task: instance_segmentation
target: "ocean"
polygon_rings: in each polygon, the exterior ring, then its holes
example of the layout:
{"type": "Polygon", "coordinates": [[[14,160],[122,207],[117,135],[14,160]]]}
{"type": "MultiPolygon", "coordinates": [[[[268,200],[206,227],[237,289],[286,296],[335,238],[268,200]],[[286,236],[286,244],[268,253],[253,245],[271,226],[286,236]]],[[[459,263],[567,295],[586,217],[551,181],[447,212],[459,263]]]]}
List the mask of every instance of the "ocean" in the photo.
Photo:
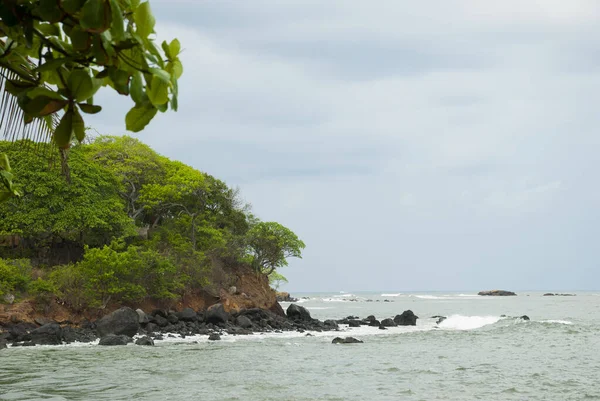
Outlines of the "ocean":
{"type": "Polygon", "coordinates": [[[243,336],[223,335],[221,341],[209,342],[205,336],[179,338],[173,337],[157,342],[155,347],[128,346],[102,347],[92,344],[75,344],[60,346],[17,347],[0,350],[0,400],[306,400],[600,400],[600,293],[576,292],[576,296],[543,297],[541,292],[521,293],[515,297],[483,297],[470,293],[419,293],[374,292],[352,293],[293,294],[318,319],[339,319],[352,315],[362,318],[372,315],[381,320],[409,309],[420,317],[415,327],[393,327],[383,331],[376,327],[342,328],[342,332],[258,334],[243,336]],[[336,337],[354,336],[365,343],[336,345],[330,343],[336,337]],[[438,326],[436,314],[448,317],[438,326]],[[520,319],[526,314],[531,320],[520,319]]]}

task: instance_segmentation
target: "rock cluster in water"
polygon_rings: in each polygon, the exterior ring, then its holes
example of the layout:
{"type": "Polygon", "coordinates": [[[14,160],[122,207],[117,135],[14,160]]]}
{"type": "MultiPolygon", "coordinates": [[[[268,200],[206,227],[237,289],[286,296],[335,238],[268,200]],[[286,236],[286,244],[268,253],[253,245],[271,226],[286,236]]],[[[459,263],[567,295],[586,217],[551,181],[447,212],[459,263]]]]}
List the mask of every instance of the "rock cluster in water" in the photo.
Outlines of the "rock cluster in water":
{"type": "Polygon", "coordinates": [[[564,293],[546,293],[542,295],[545,296],[576,296],[576,294],[564,293]]]}
{"type": "Polygon", "coordinates": [[[485,291],[480,291],[477,295],[484,296],[514,296],[518,295],[515,292],[503,290],[489,290],[485,291]]]}
{"type": "MultiPolygon", "coordinates": [[[[216,304],[203,311],[197,312],[190,308],[177,312],[158,309],[146,314],[142,309],[134,310],[128,307],[123,307],[93,322],[87,322],[80,327],[62,326],[55,322],[45,320],[38,323],[17,323],[9,326],[7,331],[0,334],[0,349],[6,348],[8,342],[15,346],[54,345],[76,342],[92,342],[99,338],[99,345],[108,346],[125,345],[134,341],[133,336],[137,335],[142,336],[135,341],[137,345],[153,346],[155,340],[163,339],[165,335],[172,336],[177,333],[181,338],[192,335],[207,335],[209,340],[218,341],[224,333],[232,335],[248,335],[256,332],[311,331],[339,331],[339,324],[345,324],[351,327],[358,327],[364,325],[378,327],[383,330],[397,326],[415,326],[418,318],[412,311],[408,310],[392,318],[386,318],[380,321],[372,315],[362,320],[355,316],[349,316],[343,319],[322,321],[312,318],[309,311],[300,305],[290,304],[284,317],[271,311],[257,308],[243,310],[233,313],[227,312],[222,304],[216,304]]],[[[349,341],[347,337],[344,342],[349,341]]]]}

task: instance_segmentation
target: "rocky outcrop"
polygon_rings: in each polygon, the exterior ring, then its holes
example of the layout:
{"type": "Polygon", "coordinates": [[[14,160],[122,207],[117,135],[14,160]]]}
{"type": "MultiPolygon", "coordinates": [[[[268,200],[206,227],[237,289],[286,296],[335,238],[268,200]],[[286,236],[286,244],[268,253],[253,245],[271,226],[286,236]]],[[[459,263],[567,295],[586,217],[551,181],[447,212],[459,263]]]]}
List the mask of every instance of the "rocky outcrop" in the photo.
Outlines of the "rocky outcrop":
{"type": "Polygon", "coordinates": [[[546,293],[542,295],[545,296],[576,296],[576,294],[564,293],[546,293]]]}
{"type": "Polygon", "coordinates": [[[393,320],[399,326],[416,326],[416,322],[418,318],[411,310],[407,310],[402,313],[403,314],[397,315],[395,316],[393,320]]]}
{"type": "Polygon", "coordinates": [[[381,326],[386,327],[394,327],[398,325],[394,320],[390,318],[386,318],[381,321],[381,326]]]}
{"type": "Polygon", "coordinates": [[[364,342],[353,337],[347,337],[345,338],[337,337],[332,340],[332,344],[347,344],[358,343],[362,343],[364,342]]]}
{"type": "Polygon", "coordinates": [[[175,314],[179,320],[187,322],[192,322],[198,320],[198,317],[196,313],[193,309],[189,307],[184,309],[180,312],[178,312],[175,314]]]}
{"type": "Polygon", "coordinates": [[[276,298],[277,302],[296,302],[299,300],[298,299],[293,297],[287,292],[277,292],[276,294],[276,298]]]}
{"type": "Polygon", "coordinates": [[[136,334],[140,326],[139,320],[140,318],[137,312],[128,307],[123,307],[105,316],[96,322],[96,330],[99,337],[103,337],[109,334],[120,335],[125,335],[131,337],[136,334]]]}
{"type": "Polygon", "coordinates": [[[62,344],[62,330],[59,324],[55,323],[44,324],[43,326],[33,330],[30,333],[32,343],[43,345],[58,345],[62,344]]]}
{"type": "Polygon", "coordinates": [[[5,349],[7,348],[7,344],[5,340],[4,339],[0,339],[0,350],[5,349]]]}
{"type": "Polygon", "coordinates": [[[225,310],[223,304],[215,304],[207,309],[204,315],[204,319],[207,323],[218,324],[223,324],[229,321],[229,314],[225,310]]]}
{"type": "Polygon", "coordinates": [[[286,313],[287,317],[293,320],[298,321],[310,322],[312,319],[309,311],[305,308],[296,304],[292,304],[287,308],[286,313]]]}
{"type": "Polygon", "coordinates": [[[517,294],[511,291],[501,290],[489,290],[485,291],[480,291],[477,295],[484,296],[516,296],[517,294]]]}

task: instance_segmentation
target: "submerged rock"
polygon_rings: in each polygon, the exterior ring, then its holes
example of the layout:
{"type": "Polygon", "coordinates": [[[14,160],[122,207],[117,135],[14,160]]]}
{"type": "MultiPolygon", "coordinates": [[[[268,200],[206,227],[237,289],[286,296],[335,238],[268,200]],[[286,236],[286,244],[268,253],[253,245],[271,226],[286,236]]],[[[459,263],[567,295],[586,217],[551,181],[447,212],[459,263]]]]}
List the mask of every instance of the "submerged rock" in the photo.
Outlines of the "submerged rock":
{"type": "Polygon", "coordinates": [[[345,338],[337,337],[332,340],[332,344],[345,344],[358,343],[362,343],[364,342],[353,337],[347,337],[345,338]]]}
{"type": "Polygon", "coordinates": [[[213,333],[209,335],[208,340],[212,341],[216,341],[221,340],[221,339],[220,335],[216,333],[213,333]]]}
{"type": "Polygon", "coordinates": [[[522,315],[524,316],[520,316],[520,319],[527,321],[531,320],[530,319],[527,315],[522,315]]]}
{"type": "Polygon", "coordinates": [[[96,330],[99,336],[103,337],[109,334],[124,335],[131,337],[136,334],[140,326],[138,313],[129,307],[123,307],[105,316],[96,322],[96,330]]]}
{"type": "Polygon", "coordinates": [[[489,290],[485,291],[480,291],[477,295],[484,296],[516,296],[517,294],[511,291],[501,290],[489,290]]]}
{"type": "Polygon", "coordinates": [[[411,310],[407,310],[402,313],[403,314],[397,315],[395,316],[393,320],[397,325],[402,326],[416,326],[416,322],[418,318],[411,310]]]}
{"type": "Polygon", "coordinates": [[[110,346],[127,345],[128,343],[133,341],[131,337],[124,335],[107,334],[100,339],[99,345],[106,346],[110,346]]]}
{"type": "Polygon", "coordinates": [[[443,322],[443,321],[447,319],[447,317],[443,316],[439,316],[437,322],[436,320],[436,324],[438,324],[438,325],[443,322]]]}
{"type": "Polygon", "coordinates": [[[155,345],[153,339],[147,336],[145,336],[136,340],[135,343],[136,345],[147,346],[153,346],[155,345]]]}

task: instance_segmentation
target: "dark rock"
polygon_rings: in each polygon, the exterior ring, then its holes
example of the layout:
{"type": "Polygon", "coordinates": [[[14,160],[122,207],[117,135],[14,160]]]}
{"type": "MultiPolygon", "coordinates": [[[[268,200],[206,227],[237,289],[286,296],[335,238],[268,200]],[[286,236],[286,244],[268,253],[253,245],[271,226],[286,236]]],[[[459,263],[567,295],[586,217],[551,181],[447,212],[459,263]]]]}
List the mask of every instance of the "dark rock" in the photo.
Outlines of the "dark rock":
{"type": "Polygon", "coordinates": [[[381,321],[381,326],[388,327],[393,327],[397,326],[397,324],[394,320],[390,318],[387,318],[381,321]]]}
{"type": "Polygon", "coordinates": [[[287,317],[293,320],[300,321],[305,321],[309,322],[312,321],[309,311],[305,308],[296,304],[290,304],[286,311],[287,317]]]}
{"type": "Polygon", "coordinates": [[[373,321],[377,320],[375,316],[373,315],[369,315],[365,320],[369,321],[373,321]]]}
{"type": "Polygon", "coordinates": [[[177,324],[179,321],[178,317],[173,313],[169,313],[167,317],[168,322],[172,324],[177,324]]]}
{"type": "Polygon", "coordinates": [[[7,347],[7,345],[6,340],[0,340],[0,350],[8,348],[7,347]]]}
{"type": "Polygon", "coordinates": [[[147,333],[151,333],[155,332],[159,330],[159,326],[157,324],[153,323],[148,323],[145,328],[145,330],[147,333]]]}
{"type": "Polygon", "coordinates": [[[447,319],[447,317],[441,316],[439,316],[438,321],[437,319],[436,324],[438,324],[438,325],[443,322],[443,321],[447,319]]]}
{"type": "Polygon", "coordinates": [[[477,295],[484,296],[516,296],[517,294],[513,292],[504,290],[490,290],[486,291],[480,291],[477,295]]]}
{"type": "Polygon", "coordinates": [[[31,341],[36,344],[45,345],[57,345],[62,344],[62,330],[59,324],[55,323],[49,323],[30,332],[31,337],[31,341]]]}
{"type": "Polygon", "coordinates": [[[277,302],[296,302],[299,300],[298,299],[293,297],[287,292],[277,292],[276,294],[276,298],[277,302]]]}
{"type": "Polygon", "coordinates": [[[139,318],[138,321],[140,324],[145,325],[143,324],[148,324],[150,320],[148,316],[143,310],[139,309],[137,309],[136,312],[137,313],[139,318]]]}
{"type": "Polygon", "coordinates": [[[204,319],[206,323],[221,324],[226,323],[229,319],[229,314],[225,310],[222,304],[218,303],[218,304],[213,305],[208,308],[205,313],[204,319]]]}
{"type": "Polygon", "coordinates": [[[344,338],[337,337],[332,340],[333,345],[334,344],[342,344],[359,343],[363,343],[363,341],[357,339],[352,337],[348,337],[344,338]]]}
{"type": "Polygon", "coordinates": [[[24,347],[33,346],[37,345],[33,342],[31,341],[25,341],[21,342],[17,342],[12,344],[13,347],[23,346],[24,347]]]}
{"type": "Polygon", "coordinates": [[[132,341],[131,337],[124,335],[107,334],[100,339],[99,345],[105,346],[109,346],[126,345],[130,342],[132,341]]]}
{"type": "Polygon", "coordinates": [[[138,313],[129,307],[123,307],[102,318],[96,322],[96,330],[99,336],[103,337],[109,334],[124,335],[131,337],[137,333],[140,326],[138,313]]]}
{"type": "Polygon", "coordinates": [[[97,337],[93,331],[89,329],[80,328],[76,328],[68,326],[62,328],[62,339],[65,343],[80,342],[85,343],[95,341],[97,337]]]}
{"type": "Polygon", "coordinates": [[[166,327],[169,325],[169,321],[165,318],[160,315],[155,315],[153,318],[155,323],[160,327],[166,327]]]}
{"type": "Polygon", "coordinates": [[[527,321],[531,320],[530,319],[527,315],[524,315],[519,318],[526,321],[527,321]]]}
{"type": "Polygon", "coordinates": [[[543,294],[543,296],[555,296],[555,294],[553,293],[547,293],[543,294]]]}
{"type": "Polygon", "coordinates": [[[236,324],[241,327],[245,329],[249,329],[253,327],[252,321],[246,316],[242,315],[236,318],[236,324]]]}
{"type": "Polygon", "coordinates": [[[138,338],[135,342],[136,345],[147,346],[154,346],[154,342],[151,337],[145,336],[144,337],[138,338]]]}
{"type": "Polygon", "coordinates": [[[29,331],[38,328],[38,326],[34,324],[30,323],[22,323],[24,322],[12,325],[8,327],[9,336],[8,338],[14,341],[29,341],[30,337],[29,336],[29,331]]]}
{"type": "Polygon", "coordinates": [[[381,324],[378,328],[381,330],[387,330],[387,327],[386,327],[382,325],[381,324]]]}
{"type": "Polygon", "coordinates": [[[213,333],[209,335],[208,340],[212,341],[216,341],[221,340],[221,339],[220,335],[216,333],[213,333]]]}
{"type": "Polygon", "coordinates": [[[347,316],[346,319],[348,320],[352,320],[359,319],[359,317],[358,316],[354,316],[350,315],[351,316],[347,316]]]}
{"type": "Polygon", "coordinates": [[[375,319],[373,320],[371,320],[367,322],[369,326],[375,327],[379,327],[381,324],[381,322],[375,319]]]}
{"type": "Polygon", "coordinates": [[[416,326],[416,320],[419,318],[410,310],[406,310],[400,315],[396,315],[393,320],[397,325],[402,326],[416,326]]]}
{"type": "Polygon", "coordinates": [[[151,316],[156,317],[156,316],[160,316],[164,318],[167,318],[168,314],[167,311],[160,309],[156,309],[151,312],[151,316]]]}
{"type": "Polygon", "coordinates": [[[188,307],[184,309],[176,314],[179,319],[179,320],[187,322],[194,322],[198,320],[198,317],[196,313],[193,309],[188,307]]]}
{"type": "Polygon", "coordinates": [[[324,321],[324,325],[331,329],[337,329],[339,328],[338,323],[334,320],[329,319],[324,321]]]}
{"type": "Polygon", "coordinates": [[[349,327],[360,327],[360,321],[356,320],[349,320],[348,323],[349,327]]]}

